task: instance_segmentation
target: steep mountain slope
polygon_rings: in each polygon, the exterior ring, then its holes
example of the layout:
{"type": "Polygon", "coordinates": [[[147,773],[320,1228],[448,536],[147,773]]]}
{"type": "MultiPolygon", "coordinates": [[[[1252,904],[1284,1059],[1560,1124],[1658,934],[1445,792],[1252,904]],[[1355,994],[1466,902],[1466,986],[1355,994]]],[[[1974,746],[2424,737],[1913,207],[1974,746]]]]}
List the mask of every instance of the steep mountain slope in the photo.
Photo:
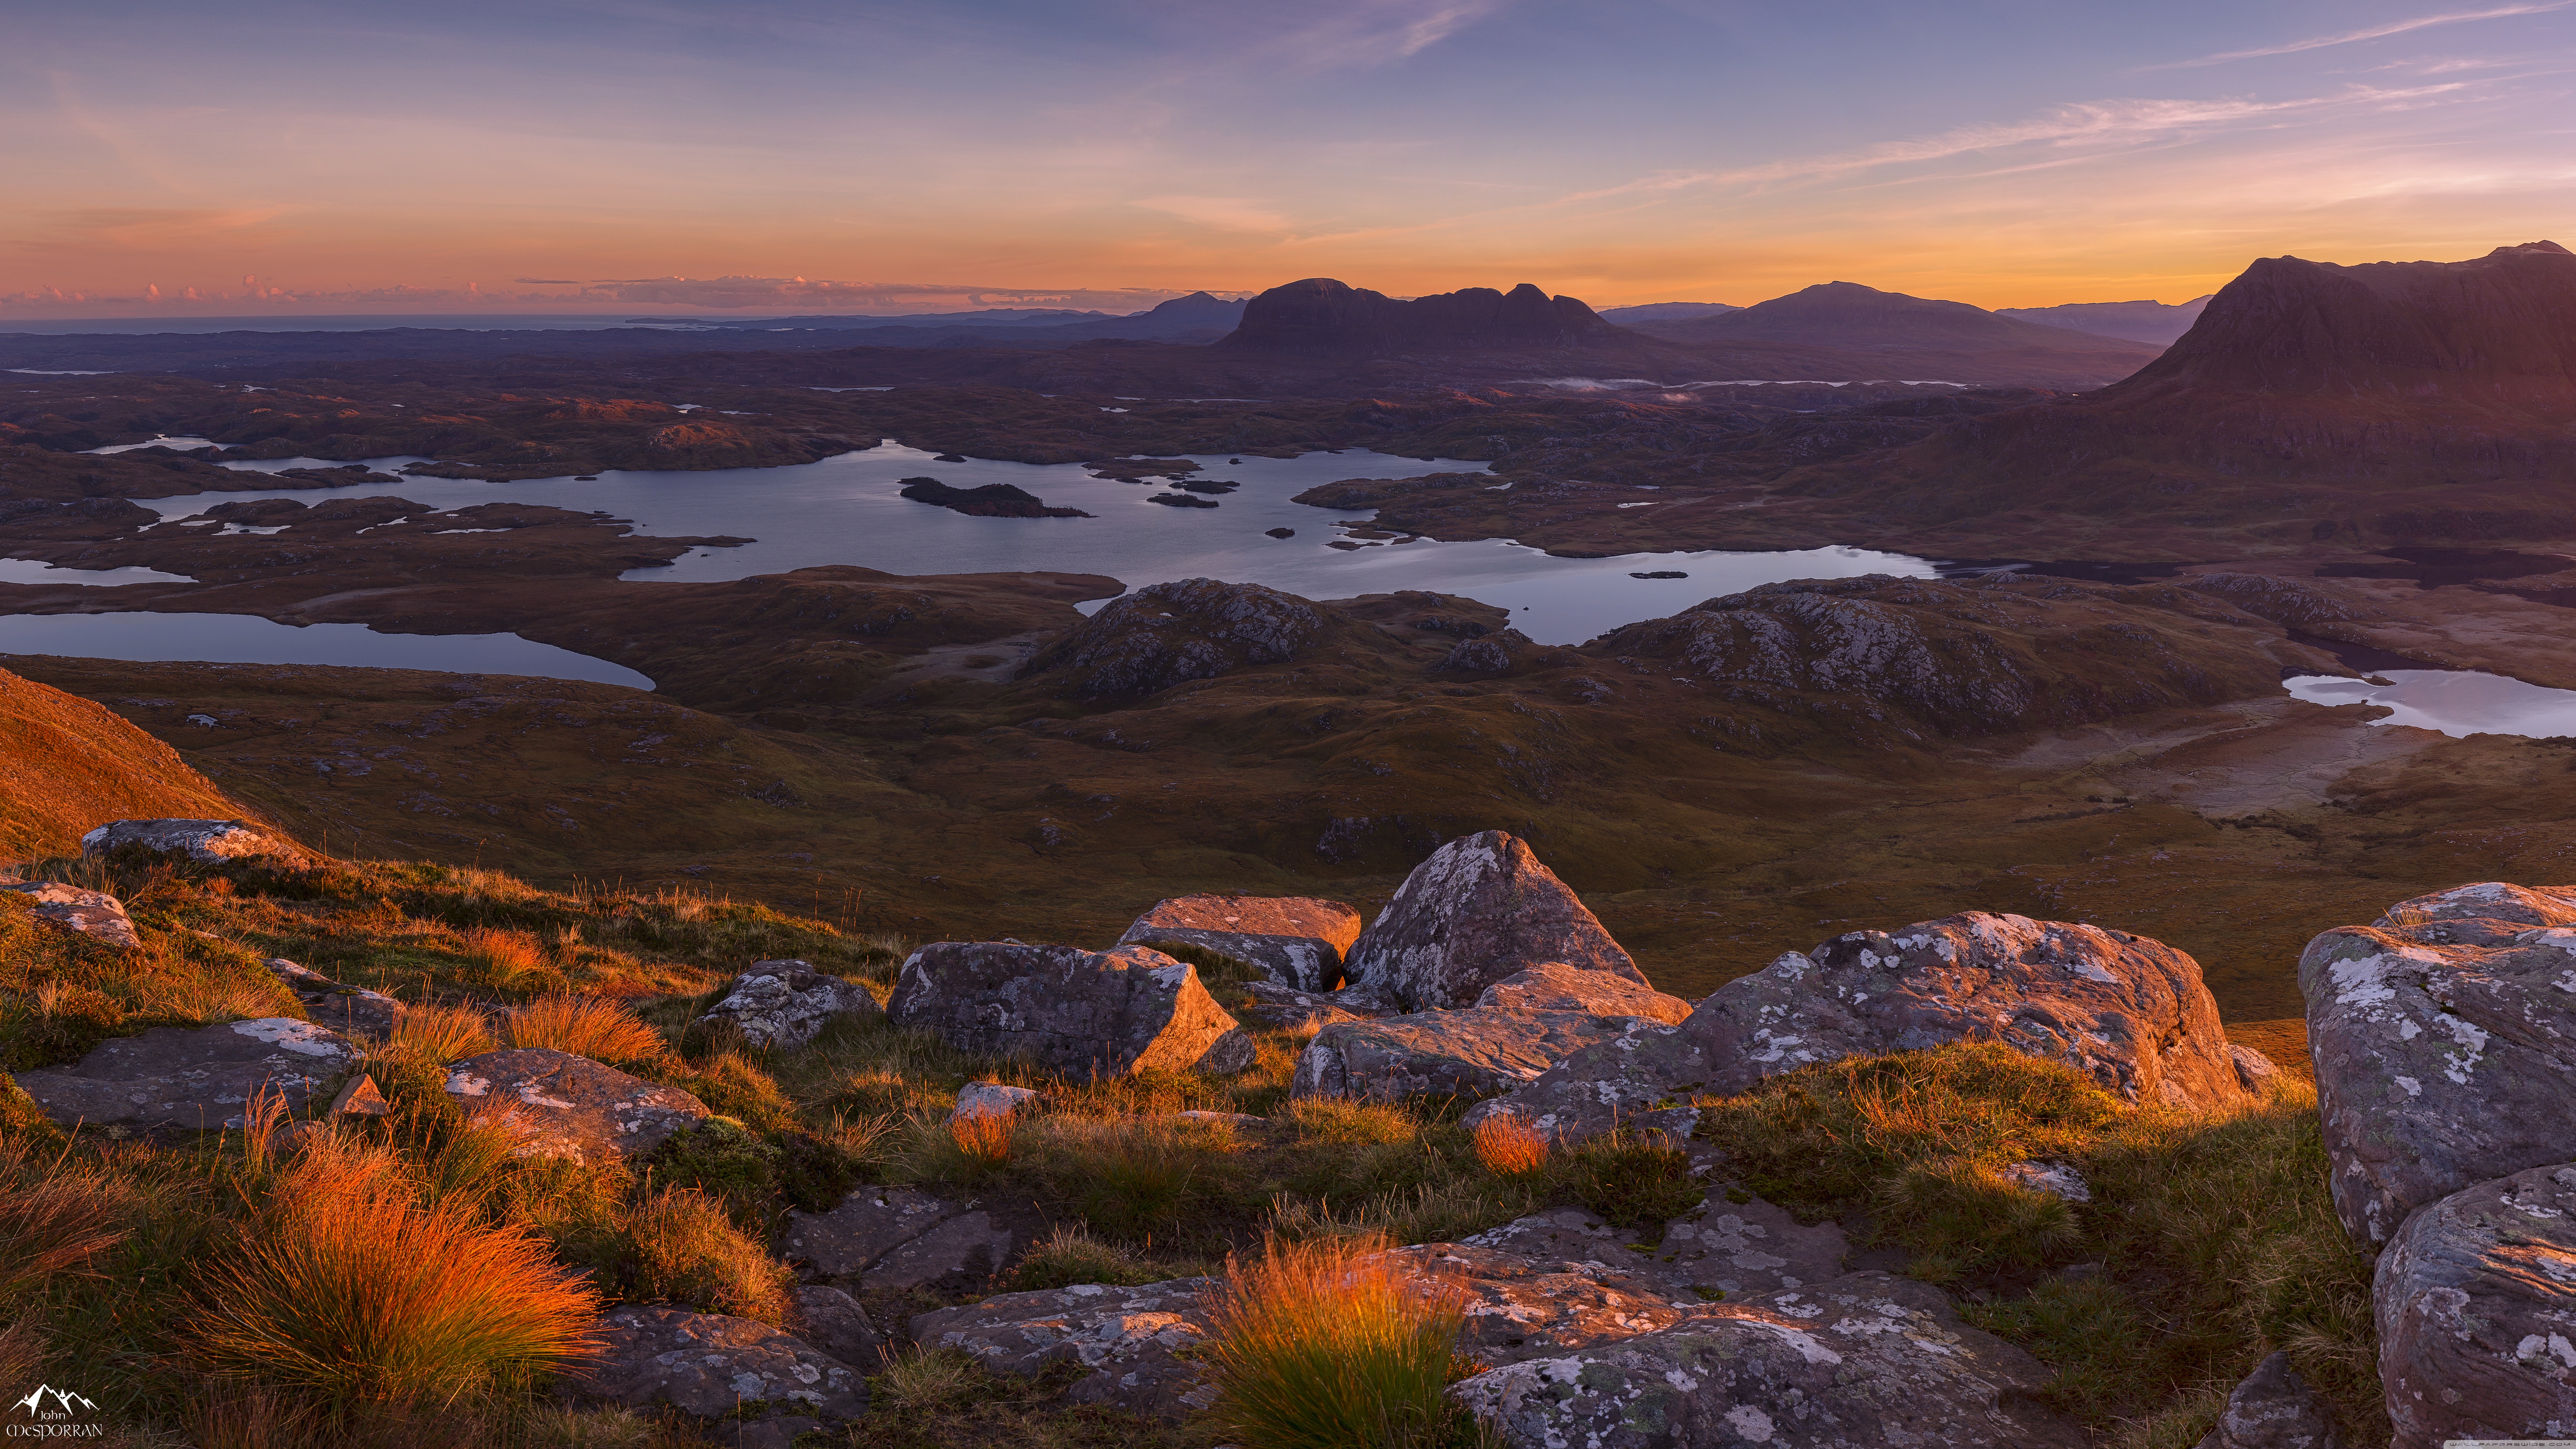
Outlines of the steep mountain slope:
{"type": "Polygon", "coordinates": [[[78,852],[80,835],[102,823],[118,818],[241,818],[249,812],[182,760],[177,751],[94,703],[0,669],[0,857],[12,860],[78,852]]]}

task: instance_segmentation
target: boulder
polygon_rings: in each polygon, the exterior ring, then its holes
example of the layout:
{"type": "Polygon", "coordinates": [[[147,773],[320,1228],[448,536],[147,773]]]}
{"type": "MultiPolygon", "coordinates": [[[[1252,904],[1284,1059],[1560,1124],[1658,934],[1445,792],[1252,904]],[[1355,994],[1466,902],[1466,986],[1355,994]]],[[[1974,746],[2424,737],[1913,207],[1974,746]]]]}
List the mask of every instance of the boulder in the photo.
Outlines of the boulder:
{"type": "Polygon", "coordinates": [[[284,861],[301,860],[303,852],[288,840],[240,821],[173,819],[119,820],[89,831],[82,839],[83,857],[95,859],[128,847],[162,855],[176,855],[195,863],[216,864],[231,860],[268,856],[284,861]]]}
{"type": "Polygon", "coordinates": [[[2271,1057],[2258,1049],[2230,1042],[2229,1050],[2240,1084],[2250,1093],[2264,1096],[2282,1081],[2281,1068],[2271,1057]]]}
{"type": "Polygon", "coordinates": [[[779,1255],[811,1277],[835,1280],[853,1280],[888,1253],[965,1211],[964,1207],[911,1187],[866,1187],[853,1192],[828,1212],[819,1214],[790,1209],[779,1243],[779,1255]]]}
{"type": "Polygon", "coordinates": [[[841,1289],[825,1285],[801,1285],[792,1290],[798,1336],[830,1357],[868,1371],[880,1363],[886,1339],[874,1326],[860,1303],[841,1289]]]}
{"type": "Polygon", "coordinates": [[[1174,1420],[1211,1405],[1216,1394],[1194,1359],[1182,1355],[1202,1342],[1209,1326],[1202,1298],[1215,1280],[1191,1278],[1131,1287],[1085,1284],[1049,1291],[1002,1294],[972,1305],[925,1313],[910,1320],[910,1336],[925,1348],[963,1349],[992,1371],[1030,1377],[1061,1363],[1086,1370],[1062,1392],[1065,1403],[1105,1405],[1174,1420]]]}
{"type": "Polygon", "coordinates": [[[1348,954],[1347,975],[1355,985],[1373,989],[1408,1012],[1466,1007],[1488,987],[1539,963],[1560,963],[1578,970],[1600,971],[1645,983],[1643,974],[1576,896],[1516,837],[1501,831],[1486,831],[1447,842],[1412,871],[1379,917],[1362,932],[1348,954]]]}
{"type": "Polygon", "coordinates": [[[675,1132],[698,1124],[710,1115],[708,1107],[686,1091],[638,1078],[593,1060],[546,1048],[517,1048],[484,1053],[450,1065],[445,1088],[468,1112],[507,1124],[519,1135],[513,1156],[567,1157],[576,1161],[611,1161],[643,1158],[675,1132]]]}
{"type": "Polygon", "coordinates": [[[2398,1227],[2375,1269],[2373,1300],[2379,1341],[2379,1368],[2397,1449],[2431,1449],[2453,1439],[2576,1438],[2576,1164],[2535,1167],[2465,1189],[2419,1208],[2398,1227]]]}
{"type": "Polygon", "coordinates": [[[1472,1005],[1481,1008],[1505,1008],[1526,1011],[1576,1011],[1608,1016],[1637,1016],[1677,1026],[1690,1015],[1692,1004],[1629,977],[1603,971],[1581,969],[1559,962],[1545,962],[1527,968],[1484,988],[1472,1005]]]}
{"type": "Polygon", "coordinates": [[[2395,905],[2374,925],[2326,931],[2309,942],[2299,965],[2335,1206],[2347,1231],[2360,1243],[2383,1244],[2415,1208],[2476,1184],[2576,1156],[2567,1128],[2576,1108],[2576,888],[2548,892],[2486,882],[2395,905]]]}
{"type": "Polygon", "coordinates": [[[1640,1018],[1603,1016],[1577,1011],[1529,1011],[1482,1007],[1338,1023],[1321,1028],[1299,1057],[1293,1078],[1292,1096],[1354,1097],[1393,1101],[1418,1096],[1482,1098],[1511,1090],[1578,1049],[1624,1034],[1640,1018]]]}
{"type": "Polygon", "coordinates": [[[2288,1352],[2275,1350],[2232,1392],[2218,1423],[2198,1444],[2195,1449],[2344,1449],[2330,1411],[2319,1395],[2291,1368],[2288,1352]]]}
{"type": "Polygon", "coordinates": [[[830,1021],[839,1016],[882,1017],[883,1009],[863,985],[814,969],[808,962],[793,959],[760,961],[728,983],[723,998],[700,1018],[706,1023],[735,1025],[752,1046],[762,1048],[793,1048],[808,1044],[830,1021]]]}
{"type": "Polygon", "coordinates": [[[946,942],[922,947],[907,960],[887,1011],[896,1025],[931,1029],[959,1050],[1019,1058],[1074,1077],[1182,1068],[1216,1075],[1240,1071],[1254,1059],[1254,1044],[1202,986],[1193,967],[1144,946],[1123,946],[1101,954],[1072,947],[1008,942],[946,942]]]}
{"type": "Polygon", "coordinates": [[[1461,1125],[1471,1130],[1493,1114],[1507,1114],[1567,1145],[1619,1128],[1687,1137],[1698,1125],[1700,1113],[1689,1101],[1718,1071],[1704,1042],[1685,1028],[1633,1018],[1623,1034],[1575,1051],[1509,1094],[1476,1104],[1461,1118],[1461,1125]]]}
{"type": "Polygon", "coordinates": [[[1038,1099],[1040,1094],[1030,1089],[991,1082],[973,1082],[958,1090],[951,1116],[951,1121],[989,1116],[1012,1116],[1027,1104],[1038,1099]]]}
{"type": "Polygon", "coordinates": [[[139,949],[141,944],[135,928],[121,901],[107,893],[73,887],[55,882],[0,882],[0,888],[31,899],[30,914],[38,919],[120,949],[139,949]]]}
{"type": "Polygon", "coordinates": [[[848,1419],[867,1412],[867,1387],[861,1374],[788,1333],[751,1319],[657,1307],[622,1307],[605,1314],[600,1323],[605,1352],[591,1363],[567,1372],[558,1383],[567,1396],[612,1402],[641,1412],[669,1408],[703,1419],[725,1419],[760,1407],[779,1414],[848,1419]]]}
{"type": "Polygon", "coordinates": [[[884,1253],[859,1276],[861,1285],[870,1290],[923,1288],[944,1281],[961,1286],[980,1285],[997,1274],[1009,1259],[1016,1236],[982,1210],[951,1216],[884,1253]]]}
{"type": "Polygon", "coordinates": [[[2083,1445],[2076,1426],[2026,1401],[2049,1383],[2050,1373],[2024,1351],[1959,1322],[1944,1295],[1927,1285],[1879,1273],[1857,1273],[1819,1285],[1700,1306],[1667,1328],[1511,1361],[1452,1386],[1451,1397],[1498,1428],[1506,1442],[1535,1449],[1680,1449],[1684,1446],[1762,1444],[1809,1449],[1875,1449],[1892,1444],[1945,1449],[2083,1445]]]}
{"type": "Polygon", "coordinates": [[[346,1035],[380,1041],[389,1036],[402,1011],[402,1003],[390,996],[366,988],[338,983],[285,958],[270,958],[262,964],[288,986],[313,1021],[346,1035]]]}
{"type": "Polygon", "coordinates": [[[1833,1222],[1802,1226],[1790,1213],[1746,1192],[1714,1193],[1689,1212],[1648,1233],[1612,1227],[1582,1208],[1565,1207],[1534,1214],[1461,1240],[1461,1246],[1514,1254],[1547,1263],[1599,1263],[1660,1285],[1657,1291],[1677,1301],[1697,1301],[1717,1293],[1734,1299],[1777,1289],[1808,1286],[1842,1276],[1849,1244],[1833,1222]]]}
{"type": "Polygon", "coordinates": [[[73,1066],[16,1073],[17,1083],[57,1123],[188,1131],[242,1128],[248,1100],[262,1089],[277,1094],[291,1111],[301,1111],[314,1093],[353,1067],[359,1051],[348,1038],[312,1023],[286,1018],[266,1018],[198,1028],[154,1028],[138,1036],[105,1040],[73,1066]]]}
{"type": "Polygon", "coordinates": [[[1120,945],[1160,946],[1170,942],[1209,951],[1261,966],[1276,983],[1304,992],[1330,991],[1341,983],[1345,954],[1360,934],[1362,922],[1358,911],[1340,902],[1301,897],[1278,898],[1204,894],[1165,899],[1138,918],[1120,938],[1120,945]]]}
{"type": "Polygon", "coordinates": [[[1341,1021],[1362,1020],[1395,1013],[1379,1010],[1376,1001],[1354,999],[1350,992],[1307,992],[1264,980],[1235,985],[1229,992],[1240,991],[1233,1008],[1238,1017],[1255,1025],[1281,1030],[1317,1028],[1341,1021]]]}

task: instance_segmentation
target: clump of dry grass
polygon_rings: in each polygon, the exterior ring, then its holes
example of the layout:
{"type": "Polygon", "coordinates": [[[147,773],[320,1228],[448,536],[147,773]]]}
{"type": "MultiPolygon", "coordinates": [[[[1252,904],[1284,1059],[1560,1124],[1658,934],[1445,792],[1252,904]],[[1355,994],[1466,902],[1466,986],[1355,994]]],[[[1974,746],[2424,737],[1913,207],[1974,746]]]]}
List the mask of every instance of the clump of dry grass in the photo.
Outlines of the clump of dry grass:
{"type": "Polygon", "coordinates": [[[505,988],[524,977],[544,970],[547,965],[544,949],[533,935],[524,931],[479,926],[462,932],[459,953],[484,984],[505,988]]]}
{"type": "Polygon", "coordinates": [[[1058,1224],[1049,1237],[1029,1247],[1013,1270],[1009,1284],[1017,1291],[1052,1289],[1081,1284],[1138,1285],[1187,1276],[1168,1263],[1149,1262],[1129,1248],[1097,1239],[1085,1228],[1072,1224],[1058,1224]]]}
{"type": "Polygon", "coordinates": [[[680,1302],[704,1311],[751,1318],[777,1326],[785,1321],[791,1271],[769,1256],[762,1243],[737,1227],[718,1200],[692,1189],[663,1189],[639,1203],[629,1215],[624,1230],[633,1250],[633,1269],[629,1297],[680,1302]]]}
{"type": "Polygon", "coordinates": [[[1549,1151],[1549,1139],[1545,1132],[1525,1124],[1509,1112],[1497,1112],[1479,1123],[1472,1134],[1473,1149],[1478,1160],[1487,1170],[1501,1176],[1518,1176],[1532,1172],[1545,1165],[1549,1151]]]}
{"type": "Polygon", "coordinates": [[[514,1048],[548,1048],[609,1063],[649,1062],[665,1055],[669,1049],[662,1035],[618,1001],[600,997],[560,993],[540,997],[511,1012],[503,1028],[509,1045],[514,1048]]]}
{"type": "Polygon", "coordinates": [[[493,1050],[494,1044],[482,1013],[467,1007],[423,1005],[407,1007],[398,1015],[387,1043],[389,1049],[409,1053],[424,1061],[445,1064],[493,1050]]]}
{"type": "Polygon", "coordinates": [[[949,1135],[960,1155],[979,1167],[997,1169],[1007,1165],[1013,1157],[1014,1117],[1009,1112],[954,1116],[948,1124],[949,1135]]]}
{"type": "Polygon", "coordinates": [[[401,1160],[389,1152],[324,1135],[283,1172],[232,1250],[209,1262],[202,1279],[191,1349],[215,1374],[284,1389],[322,1404],[437,1404],[571,1364],[596,1352],[596,1295],[574,1275],[553,1261],[544,1242],[517,1226],[489,1226],[458,1206],[418,1204],[401,1160]]]}
{"type": "Polygon", "coordinates": [[[1040,1119],[1023,1130],[1027,1166],[1088,1225],[1115,1237],[1140,1238],[1173,1225],[1206,1202],[1224,1195],[1241,1172],[1233,1161],[1240,1147],[1231,1124],[1222,1120],[1123,1115],[1088,1117],[1058,1114],[1040,1119]]]}
{"type": "Polygon", "coordinates": [[[1215,1304],[1206,1355],[1221,1393],[1214,1415],[1227,1437],[1252,1449],[1347,1449],[1351,1446],[1431,1446],[1459,1438],[1462,1412],[1443,1396],[1447,1385],[1476,1368],[1457,1351],[1465,1297],[1456,1287],[1397,1273],[1383,1252],[1383,1239],[1322,1239],[1289,1244],[1273,1237],[1258,1258],[1230,1258],[1215,1304]]]}
{"type": "Polygon", "coordinates": [[[41,1175],[28,1161],[23,1144],[0,1150],[0,1227],[0,1319],[0,1383],[32,1382],[40,1373],[48,1348],[44,1326],[30,1302],[54,1279],[67,1275],[94,1276],[92,1262],[124,1239],[106,1184],[86,1171],[57,1169],[41,1175]]]}

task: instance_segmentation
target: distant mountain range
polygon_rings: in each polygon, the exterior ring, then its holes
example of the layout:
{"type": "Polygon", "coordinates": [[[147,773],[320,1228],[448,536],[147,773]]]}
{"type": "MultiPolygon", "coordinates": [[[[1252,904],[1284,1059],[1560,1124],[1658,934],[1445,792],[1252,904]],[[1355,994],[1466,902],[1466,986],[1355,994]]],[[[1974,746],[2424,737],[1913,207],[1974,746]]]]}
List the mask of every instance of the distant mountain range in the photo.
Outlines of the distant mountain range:
{"type": "Polygon", "coordinates": [[[1617,325],[1630,326],[1643,322],[1674,321],[1689,320],[1743,310],[1732,304],[1701,302],[1668,302],[1596,309],[1599,316],[1617,325]]]}
{"type": "Polygon", "coordinates": [[[2167,305],[2150,300],[2104,303],[2073,303],[2044,308],[1994,308],[1997,315],[2046,326],[2159,345],[2169,345],[2188,331],[2212,297],[2206,295],[2181,304],[2167,305]]]}

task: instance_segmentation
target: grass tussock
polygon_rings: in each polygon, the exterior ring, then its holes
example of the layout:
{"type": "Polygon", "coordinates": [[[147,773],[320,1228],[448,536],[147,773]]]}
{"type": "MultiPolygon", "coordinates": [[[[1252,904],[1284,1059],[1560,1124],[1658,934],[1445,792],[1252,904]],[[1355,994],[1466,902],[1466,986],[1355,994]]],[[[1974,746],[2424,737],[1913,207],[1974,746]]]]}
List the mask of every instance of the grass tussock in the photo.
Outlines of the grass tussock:
{"type": "Polygon", "coordinates": [[[1459,1442],[1463,1413],[1443,1396],[1447,1385],[1476,1370],[1456,1349],[1463,1322],[1463,1293],[1426,1288],[1419,1277],[1394,1274],[1383,1257],[1383,1239],[1327,1238],[1294,1243],[1271,1239],[1259,1255],[1230,1259],[1216,1301],[1210,1338],[1204,1352],[1221,1394],[1214,1415],[1228,1438],[1251,1449],[1411,1449],[1459,1442]]]}
{"type": "Polygon", "coordinates": [[[623,1236],[628,1252],[622,1277],[623,1296],[632,1301],[665,1301],[707,1312],[754,1319],[776,1326],[785,1323],[792,1272],[769,1255],[761,1239],[739,1228],[720,1201],[692,1189],[674,1188],[658,1191],[635,1206],[627,1216],[623,1236]]]}
{"type": "Polygon", "coordinates": [[[1030,1246],[1010,1274],[1009,1285],[1014,1292],[1061,1288],[1078,1284],[1141,1285],[1180,1276],[1169,1261],[1150,1261],[1126,1245],[1101,1240],[1079,1224],[1058,1224],[1048,1237],[1030,1246]]]}
{"type": "Polygon", "coordinates": [[[1804,1215],[1866,1225],[1865,1240],[1909,1250],[1909,1272],[1965,1292],[1968,1318],[2025,1346],[2057,1372],[2051,1398],[2122,1449],[2191,1442],[2207,1429],[2226,1392],[2269,1351],[2289,1349],[2298,1370],[2330,1398],[2355,1443],[2385,1443],[2369,1298],[2371,1261],[2347,1241],[2333,1215],[2313,1089],[2291,1082],[2262,1103],[2220,1114],[2123,1107],[2079,1073],[1996,1046],[1963,1044],[1926,1052],[1849,1060],[1779,1076],[1741,1097],[1703,1103],[1702,1132],[1742,1168],[1746,1187],[1804,1215]],[[2000,1179],[1997,1169],[2028,1159],[2072,1164],[2088,1181],[2094,1201],[2075,1205],[2000,1179]],[[2076,1262],[2101,1266],[2075,1277],[2053,1271],[2076,1262]]]}
{"type": "Polygon", "coordinates": [[[1550,1140],[1545,1132],[1524,1124],[1512,1114],[1498,1112],[1478,1124],[1472,1135],[1473,1150],[1478,1160],[1487,1170],[1500,1176],[1515,1177],[1534,1172],[1547,1162],[1550,1140]]]}
{"type": "Polygon", "coordinates": [[[511,1048],[547,1048],[620,1066],[655,1061],[669,1050],[662,1035],[618,1001],[598,996],[558,993],[538,997],[513,1011],[505,1021],[504,1033],[511,1048]]]}
{"type": "Polygon", "coordinates": [[[1007,1166],[1013,1157],[1014,1117],[1006,1112],[953,1117],[948,1124],[948,1134],[959,1156],[981,1171],[995,1171],[1007,1166]]]}
{"type": "Polygon", "coordinates": [[[401,1161],[390,1153],[324,1136],[283,1172],[229,1251],[205,1273],[191,1342],[198,1361],[215,1374],[276,1388],[334,1407],[358,1403],[437,1404],[562,1368],[595,1351],[596,1296],[552,1258],[543,1240],[516,1226],[489,1224],[453,1206],[420,1204],[401,1161]]]}
{"type": "Polygon", "coordinates": [[[477,926],[462,933],[458,949],[472,976],[486,986],[508,991],[531,981],[547,981],[553,977],[549,958],[541,942],[529,931],[477,926]]]}
{"type": "Polygon", "coordinates": [[[494,1050],[495,1045],[483,1013],[464,1006],[421,1005],[407,1007],[399,1014],[386,1044],[390,1050],[411,1054],[426,1062],[446,1064],[494,1050]]]}

